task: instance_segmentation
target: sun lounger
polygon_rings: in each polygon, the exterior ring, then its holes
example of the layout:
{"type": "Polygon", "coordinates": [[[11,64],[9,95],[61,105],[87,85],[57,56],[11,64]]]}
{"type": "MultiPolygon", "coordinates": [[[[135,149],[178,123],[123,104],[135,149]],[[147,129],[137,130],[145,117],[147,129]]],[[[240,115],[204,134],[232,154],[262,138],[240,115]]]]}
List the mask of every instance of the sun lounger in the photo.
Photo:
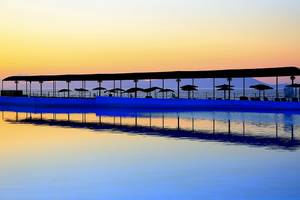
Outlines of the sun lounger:
{"type": "Polygon", "coordinates": [[[240,100],[249,100],[249,98],[245,96],[242,96],[241,95],[240,100]]]}

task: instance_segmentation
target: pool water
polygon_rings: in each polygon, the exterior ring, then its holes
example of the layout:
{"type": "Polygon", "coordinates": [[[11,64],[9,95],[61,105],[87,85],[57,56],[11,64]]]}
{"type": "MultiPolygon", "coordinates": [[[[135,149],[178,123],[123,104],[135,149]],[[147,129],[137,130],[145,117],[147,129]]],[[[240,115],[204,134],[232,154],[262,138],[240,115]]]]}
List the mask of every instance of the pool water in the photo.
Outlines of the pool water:
{"type": "Polygon", "coordinates": [[[47,199],[56,200],[141,199],[145,200],[162,199],[204,199],[208,200],[223,199],[248,199],[279,200],[300,199],[300,187],[298,183],[300,179],[300,114],[284,113],[208,112],[175,112],[163,113],[125,112],[104,113],[99,111],[84,113],[50,113],[20,112],[11,110],[2,112],[0,122],[0,199],[9,200],[29,199],[34,200],[47,199]]]}

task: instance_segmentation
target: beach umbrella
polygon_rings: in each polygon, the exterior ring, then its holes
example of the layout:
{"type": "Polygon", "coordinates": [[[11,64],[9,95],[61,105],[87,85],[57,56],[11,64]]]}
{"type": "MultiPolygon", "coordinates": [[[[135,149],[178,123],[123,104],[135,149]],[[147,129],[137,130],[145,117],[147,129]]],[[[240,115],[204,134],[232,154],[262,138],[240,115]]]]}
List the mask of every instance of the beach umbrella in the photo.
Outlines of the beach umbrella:
{"type": "Polygon", "coordinates": [[[94,90],[92,91],[98,91],[99,92],[99,96],[101,96],[101,91],[106,91],[106,88],[102,87],[97,87],[92,89],[94,90]]]}
{"type": "Polygon", "coordinates": [[[119,92],[123,92],[126,90],[119,88],[115,88],[110,90],[105,91],[105,92],[109,92],[110,94],[113,93],[117,93],[118,95],[119,92]]]}
{"type": "Polygon", "coordinates": [[[123,92],[125,93],[129,93],[127,94],[133,93],[137,94],[137,92],[144,92],[144,89],[143,88],[133,87],[135,88],[130,88],[125,91],[123,92]]]}
{"type": "Polygon", "coordinates": [[[70,92],[72,90],[66,89],[62,89],[57,92],[62,93],[64,93],[64,98],[65,96],[65,94],[70,92]]]}
{"type": "Polygon", "coordinates": [[[160,90],[163,88],[157,87],[152,87],[144,89],[144,92],[148,93],[152,92],[156,90],[160,90]]]}
{"type": "Polygon", "coordinates": [[[102,87],[97,87],[92,89],[95,91],[99,91],[106,90],[106,88],[102,87]]]}
{"type": "Polygon", "coordinates": [[[174,93],[175,91],[171,89],[162,89],[158,92],[162,93],[166,93],[166,95],[167,97],[169,92],[174,93]]]}
{"type": "Polygon", "coordinates": [[[144,92],[144,89],[143,88],[133,87],[135,88],[130,88],[123,92],[126,93],[131,93],[140,92],[144,92]]]}
{"type": "Polygon", "coordinates": [[[82,88],[76,88],[75,91],[80,92],[88,92],[89,90],[82,88]]]}
{"type": "Polygon", "coordinates": [[[258,85],[253,85],[249,87],[259,91],[259,97],[261,97],[261,91],[263,91],[263,97],[265,97],[265,90],[269,90],[274,89],[272,87],[267,85],[261,84],[256,84],[258,85]]]}
{"type": "Polygon", "coordinates": [[[215,86],[219,89],[216,90],[221,91],[225,92],[224,93],[224,99],[226,99],[226,91],[230,91],[229,92],[234,90],[232,87],[232,86],[224,84],[225,85],[215,86]]]}
{"type": "Polygon", "coordinates": [[[223,85],[218,85],[214,87],[219,88],[218,90],[220,91],[224,91],[224,99],[226,99],[226,91],[230,92],[229,93],[229,98],[230,100],[230,95],[231,91],[235,90],[233,88],[234,86],[227,84],[221,84],[223,85]]]}
{"type": "Polygon", "coordinates": [[[81,95],[82,97],[84,92],[85,93],[89,91],[89,90],[82,88],[76,88],[75,91],[79,92],[81,95]]]}
{"type": "Polygon", "coordinates": [[[154,92],[155,92],[155,96],[156,96],[156,92],[154,91],[159,90],[161,90],[163,88],[157,87],[152,87],[144,89],[144,93],[145,91],[147,93],[147,97],[149,93],[154,92]]]}
{"type": "Polygon", "coordinates": [[[66,89],[62,89],[57,92],[62,93],[69,92],[71,90],[66,89]]]}
{"type": "Polygon", "coordinates": [[[126,90],[119,88],[115,88],[107,91],[113,93],[123,92],[126,90]]]}
{"type": "Polygon", "coordinates": [[[197,91],[197,87],[199,86],[191,85],[183,85],[185,86],[181,86],[181,88],[183,91],[187,91],[188,93],[188,99],[190,99],[190,95],[192,91],[197,91]]]}

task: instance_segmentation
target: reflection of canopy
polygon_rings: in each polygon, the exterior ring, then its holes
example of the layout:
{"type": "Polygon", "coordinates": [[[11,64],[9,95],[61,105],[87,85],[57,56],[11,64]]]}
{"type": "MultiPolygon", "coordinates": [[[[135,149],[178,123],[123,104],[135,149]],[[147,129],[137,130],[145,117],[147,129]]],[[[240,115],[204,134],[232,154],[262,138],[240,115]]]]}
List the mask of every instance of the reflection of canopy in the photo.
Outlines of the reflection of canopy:
{"type": "Polygon", "coordinates": [[[126,93],[131,93],[140,92],[144,92],[144,89],[142,88],[135,87],[133,88],[129,88],[129,89],[124,92],[126,93]]]}
{"type": "Polygon", "coordinates": [[[249,87],[251,88],[262,91],[265,90],[269,90],[273,89],[273,88],[267,85],[261,84],[256,84],[258,85],[253,85],[249,87]]]}
{"type": "Polygon", "coordinates": [[[152,92],[156,90],[160,90],[163,88],[157,87],[152,87],[144,89],[144,93],[145,92],[147,93],[152,92]]]}
{"type": "Polygon", "coordinates": [[[76,88],[75,91],[80,92],[88,92],[89,90],[82,88],[76,88]]]}
{"type": "MultiPolygon", "coordinates": [[[[298,150],[300,146],[300,142],[297,137],[291,140],[287,136],[289,135],[280,135],[277,137],[267,134],[249,134],[243,135],[242,132],[237,129],[231,128],[232,124],[230,122],[235,115],[239,115],[241,113],[231,113],[234,115],[219,115],[211,119],[209,116],[203,119],[216,120],[218,122],[228,121],[228,127],[222,125],[220,128],[220,132],[213,134],[209,131],[202,131],[197,128],[195,130],[190,128],[176,128],[161,126],[163,127],[155,126],[155,127],[146,125],[143,123],[135,125],[131,123],[127,124],[115,124],[109,121],[101,122],[84,121],[70,120],[70,121],[55,119],[44,119],[46,118],[38,119],[29,117],[24,119],[17,120],[11,119],[6,119],[6,121],[21,124],[28,124],[65,127],[86,129],[95,131],[108,130],[116,130],[121,132],[125,132],[129,134],[155,135],[165,138],[185,139],[204,141],[202,140],[220,142],[241,145],[250,145],[254,147],[269,147],[272,149],[293,150],[298,150]]],[[[141,111],[128,109],[114,109],[105,108],[97,110],[97,116],[122,117],[141,117],[145,120],[145,110],[141,109],[141,111]]],[[[256,122],[261,122],[260,117],[253,117],[245,112],[245,119],[250,121],[246,121],[246,126],[256,124],[256,122]]],[[[71,109],[69,110],[63,109],[62,113],[70,112],[71,113],[82,113],[80,112],[89,113],[94,112],[95,108],[90,108],[86,110],[82,108],[81,112],[71,109]]],[[[60,113],[60,109],[47,108],[43,108],[41,113],[60,113]]],[[[168,114],[161,111],[163,117],[161,118],[164,124],[164,119],[172,116],[172,113],[168,114]]],[[[36,107],[32,112],[36,112],[36,109],[41,109],[36,107]]]]}
{"type": "Polygon", "coordinates": [[[180,88],[184,91],[196,91],[198,86],[192,85],[185,85],[180,88]]]}
{"type": "Polygon", "coordinates": [[[72,90],[66,89],[62,89],[57,92],[61,93],[70,92],[72,90]]]}
{"type": "Polygon", "coordinates": [[[97,87],[92,90],[97,91],[106,90],[106,88],[102,87],[97,87]]]}

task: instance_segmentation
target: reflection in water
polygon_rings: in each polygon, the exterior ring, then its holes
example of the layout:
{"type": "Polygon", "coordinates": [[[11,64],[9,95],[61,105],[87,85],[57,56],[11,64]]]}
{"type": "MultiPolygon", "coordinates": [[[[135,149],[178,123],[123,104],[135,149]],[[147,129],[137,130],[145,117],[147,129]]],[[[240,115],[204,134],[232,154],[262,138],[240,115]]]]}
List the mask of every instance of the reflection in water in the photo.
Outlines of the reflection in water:
{"type": "Polygon", "coordinates": [[[6,119],[3,111],[2,118],[11,123],[40,125],[49,126],[56,126],[78,128],[89,129],[94,131],[109,130],[116,132],[120,132],[133,134],[148,135],[181,139],[199,140],[214,141],[233,144],[268,147],[292,150],[297,149],[300,145],[299,139],[295,137],[295,129],[293,119],[291,115],[283,115],[283,124],[277,115],[270,115],[274,118],[273,125],[269,122],[264,122],[259,119],[254,120],[255,118],[246,114],[241,117],[234,118],[241,113],[220,113],[206,116],[207,113],[140,113],[140,115],[135,115],[131,114],[127,116],[122,116],[107,114],[103,116],[99,115],[83,113],[81,115],[81,119],[75,118],[73,120],[72,114],[68,113],[59,115],[65,115],[65,119],[58,119],[56,113],[44,117],[44,113],[36,114],[34,118],[32,113],[25,113],[25,117],[21,118],[22,113],[15,112],[15,119],[6,119]],[[203,130],[199,125],[203,124],[210,126],[209,130],[203,130]],[[134,118],[134,123],[123,123],[123,121],[134,118]],[[279,135],[280,122],[282,123],[283,133],[279,135]],[[166,121],[170,121],[172,125],[166,126],[166,121]],[[267,130],[260,131],[264,126],[267,130]],[[93,120],[96,116],[97,120],[93,120]],[[155,121],[153,120],[158,120],[161,122],[155,121]]]}
{"type": "Polygon", "coordinates": [[[297,182],[300,178],[299,144],[300,114],[278,113],[215,112],[149,112],[118,110],[118,112],[110,110],[61,110],[49,109],[39,110],[35,109],[26,110],[10,109],[1,113],[0,152],[0,199],[28,199],[37,200],[44,199],[48,200],[83,199],[93,200],[104,199],[143,199],[147,200],[160,199],[266,199],[278,200],[285,199],[291,200],[299,199],[300,194],[297,182]]]}

